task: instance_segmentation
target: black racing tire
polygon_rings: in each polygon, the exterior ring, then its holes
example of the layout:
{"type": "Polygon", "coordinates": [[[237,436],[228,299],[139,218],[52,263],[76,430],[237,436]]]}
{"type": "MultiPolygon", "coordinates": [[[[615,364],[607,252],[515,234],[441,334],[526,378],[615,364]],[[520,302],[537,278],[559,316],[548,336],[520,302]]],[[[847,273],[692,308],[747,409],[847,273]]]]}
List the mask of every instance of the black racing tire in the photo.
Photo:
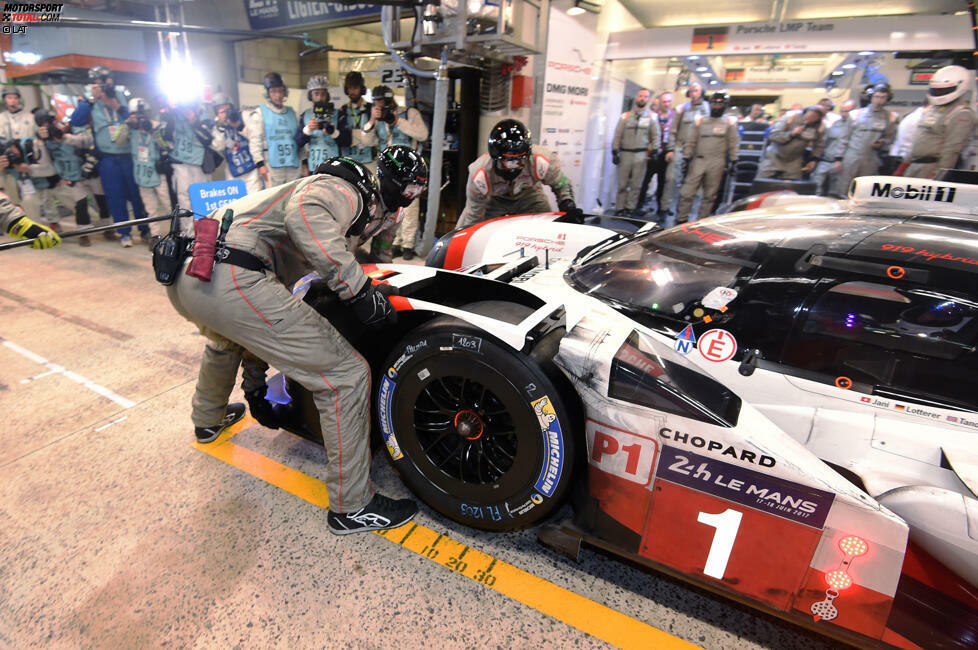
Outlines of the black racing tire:
{"type": "Polygon", "coordinates": [[[404,482],[426,504],[452,520],[483,530],[506,531],[527,527],[547,517],[561,504],[570,484],[576,460],[575,437],[569,409],[548,373],[560,371],[544,366],[553,362],[537,354],[525,355],[515,351],[482,330],[453,318],[441,317],[413,329],[394,348],[384,364],[375,400],[375,413],[392,463],[404,482]]]}

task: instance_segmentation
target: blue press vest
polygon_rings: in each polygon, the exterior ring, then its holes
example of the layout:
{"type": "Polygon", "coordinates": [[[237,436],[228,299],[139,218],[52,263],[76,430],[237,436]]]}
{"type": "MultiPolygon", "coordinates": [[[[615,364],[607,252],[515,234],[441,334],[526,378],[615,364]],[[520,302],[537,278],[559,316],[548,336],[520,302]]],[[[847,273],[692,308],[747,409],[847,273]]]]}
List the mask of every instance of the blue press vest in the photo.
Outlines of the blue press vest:
{"type": "MultiPolygon", "coordinates": [[[[322,129],[317,129],[311,133],[309,142],[307,146],[308,152],[308,165],[310,172],[318,168],[319,164],[329,159],[340,155],[338,146],[335,139],[330,135],[326,134],[322,129]]],[[[302,115],[302,120],[303,124],[307,124],[313,117],[313,109],[307,109],[302,115]]]]}
{"type": "Polygon", "coordinates": [[[226,137],[224,154],[232,177],[238,177],[255,169],[256,166],[251,154],[247,139],[232,127],[225,130],[226,137]]]}
{"type": "Polygon", "coordinates": [[[175,162],[183,163],[193,165],[202,165],[204,157],[204,148],[189,122],[181,117],[178,117],[175,122],[174,136],[174,147],[171,156],[175,162]]]}
{"type": "Polygon", "coordinates": [[[272,168],[291,167],[298,167],[299,161],[295,136],[298,129],[298,122],[294,110],[289,106],[284,114],[275,113],[265,105],[260,106],[262,114],[267,145],[267,162],[272,168]]]}
{"type": "MultiPolygon", "coordinates": [[[[348,104],[344,105],[342,110],[346,113],[348,125],[353,129],[360,129],[369,119],[369,111],[366,107],[370,104],[365,104],[363,109],[357,109],[348,104]]],[[[374,159],[374,151],[373,147],[349,146],[351,147],[344,147],[340,154],[362,163],[371,163],[374,159]]]]}
{"type": "Polygon", "coordinates": [[[76,147],[65,142],[55,142],[52,140],[46,140],[45,146],[50,155],[56,171],[61,178],[73,182],[82,180],[81,166],[82,160],[78,153],[76,147]]]}
{"type": "Polygon", "coordinates": [[[131,149],[133,160],[133,170],[135,181],[138,186],[150,188],[158,186],[161,182],[160,174],[156,171],[156,163],[160,157],[158,146],[153,135],[142,131],[134,131],[130,133],[131,149]],[[140,148],[145,148],[143,155],[140,155],[140,148]]]}
{"type": "MultiPolygon", "coordinates": [[[[376,123],[377,135],[380,143],[380,148],[382,149],[389,145],[403,145],[412,148],[414,147],[414,140],[402,131],[399,126],[390,127],[386,122],[378,121],[376,123]]],[[[402,114],[398,114],[399,119],[406,119],[406,111],[402,114]]]]}
{"type": "Polygon", "coordinates": [[[91,116],[92,127],[97,148],[103,153],[116,154],[124,154],[129,152],[128,144],[121,144],[112,140],[111,136],[124,121],[119,111],[114,111],[101,102],[97,102],[93,105],[91,116]]]}

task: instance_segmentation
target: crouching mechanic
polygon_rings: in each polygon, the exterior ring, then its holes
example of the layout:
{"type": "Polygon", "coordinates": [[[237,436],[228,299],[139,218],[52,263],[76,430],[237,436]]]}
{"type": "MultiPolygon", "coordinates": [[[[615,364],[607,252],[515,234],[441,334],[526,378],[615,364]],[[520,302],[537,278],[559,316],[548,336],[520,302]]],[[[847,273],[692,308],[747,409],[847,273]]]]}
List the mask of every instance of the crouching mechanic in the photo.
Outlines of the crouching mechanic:
{"type": "Polygon", "coordinates": [[[557,198],[559,210],[578,222],[583,221],[583,212],[576,206],[572,184],[561,171],[557,157],[546,148],[531,144],[531,134],[521,122],[507,118],[494,126],[489,137],[489,152],[481,156],[469,166],[469,176],[466,190],[467,200],[456,227],[464,228],[482,221],[503,215],[548,212],[552,209],[540,183],[550,186],[557,198]]]}
{"type": "MultiPolygon", "coordinates": [[[[35,222],[26,216],[21,208],[11,203],[8,197],[0,192],[0,230],[15,238],[24,240],[33,239],[31,248],[38,249],[51,248],[57,246],[61,243],[61,237],[49,227],[35,222]]],[[[0,156],[0,160],[6,159],[0,156]]]]}
{"type": "MultiPolygon", "coordinates": [[[[397,527],[412,519],[418,508],[411,499],[394,500],[374,492],[370,483],[369,410],[370,374],[368,365],[328,320],[290,292],[289,286],[314,269],[368,328],[396,320],[396,313],[380,285],[372,284],[348,247],[348,241],[374,234],[396,213],[396,206],[386,206],[382,197],[391,195],[389,188],[379,189],[375,177],[362,165],[348,158],[333,158],[321,164],[315,175],[273,187],[229,204],[234,217],[208,282],[183,274],[167,289],[171,302],[180,314],[197,325],[209,340],[193,400],[194,425],[218,433],[237,416],[238,404],[224,409],[236,369],[233,361],[221,364],[217,351],[240,347],[277,368],[309,390],[318,409],[327,459],[325,479],[330,501],[327,525],[335,535],[397,527]]],[[[249,400],[260,406],[263,388],[252,376],[249,400]]],[[[388,176],[385,186],[399,180],[388,176]]]]}

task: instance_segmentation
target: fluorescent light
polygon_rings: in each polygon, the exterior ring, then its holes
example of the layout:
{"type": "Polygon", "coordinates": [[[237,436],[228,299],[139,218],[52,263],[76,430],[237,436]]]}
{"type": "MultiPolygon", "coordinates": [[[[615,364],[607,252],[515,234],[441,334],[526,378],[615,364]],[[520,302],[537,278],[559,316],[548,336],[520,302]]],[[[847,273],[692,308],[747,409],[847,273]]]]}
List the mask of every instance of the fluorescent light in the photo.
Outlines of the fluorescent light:
{"type": "Polygon", "coordinates": [[[690,60],[697,60],[701,58],[700,56],[696,55],[691,55],[687,57],[690,60]]]}
{"type": "MultiPolygon", "coordinates": [[[[875,52],[873,51],[861,51],[857,53],[861,56],[866,56],[875,54],[875,52]]],[[[894,32],[893,35],[898,34],[902,35],[901,36],[901,37],[906,35],[905,34],[901,32],[894,32]]]]}
{"type": "Polygon", "coordinates": [[[845,72],[841,70],[837,70],[830,73],[834,76],[840,76],[845,74],[845,72]]]}
{"type": "Polygon", "coordinates": [[[853,69],[857,67],[856,65],[851,63],[847,63],[842,66],[843,69],[853,69]]]}
{"type": "Polygon", "coordinates": [[[705,78],[709,78],[713,76],[713,74],[709,72],[706,72],[699,75],[705,78]]]}
{"type": "Polygon", "coordinates": [[[566,13],[571,16],[580,15],[586,12],[583,8],[576,6],[567,9],[566,13]]]}
{"type": "Polygon", "coordinates": [[[707,66],[700,66],[696,68],[697,73],[698,72],[705,72],[709,70],[709,67],[707,66]]]}

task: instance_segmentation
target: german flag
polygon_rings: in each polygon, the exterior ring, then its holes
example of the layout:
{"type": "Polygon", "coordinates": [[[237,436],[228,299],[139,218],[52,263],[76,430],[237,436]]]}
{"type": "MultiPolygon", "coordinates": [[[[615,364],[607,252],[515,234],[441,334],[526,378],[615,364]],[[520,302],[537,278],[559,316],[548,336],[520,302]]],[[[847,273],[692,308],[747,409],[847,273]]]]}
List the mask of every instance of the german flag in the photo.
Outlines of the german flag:
{"type": "Polygon", "coordinates": [[[698,52],[706,52],[726,49],[729,31],[729,26],[723,26],[721,27],[710,27],[694,28],[693,36],[691,46],[691,51],[698,52]]]}

